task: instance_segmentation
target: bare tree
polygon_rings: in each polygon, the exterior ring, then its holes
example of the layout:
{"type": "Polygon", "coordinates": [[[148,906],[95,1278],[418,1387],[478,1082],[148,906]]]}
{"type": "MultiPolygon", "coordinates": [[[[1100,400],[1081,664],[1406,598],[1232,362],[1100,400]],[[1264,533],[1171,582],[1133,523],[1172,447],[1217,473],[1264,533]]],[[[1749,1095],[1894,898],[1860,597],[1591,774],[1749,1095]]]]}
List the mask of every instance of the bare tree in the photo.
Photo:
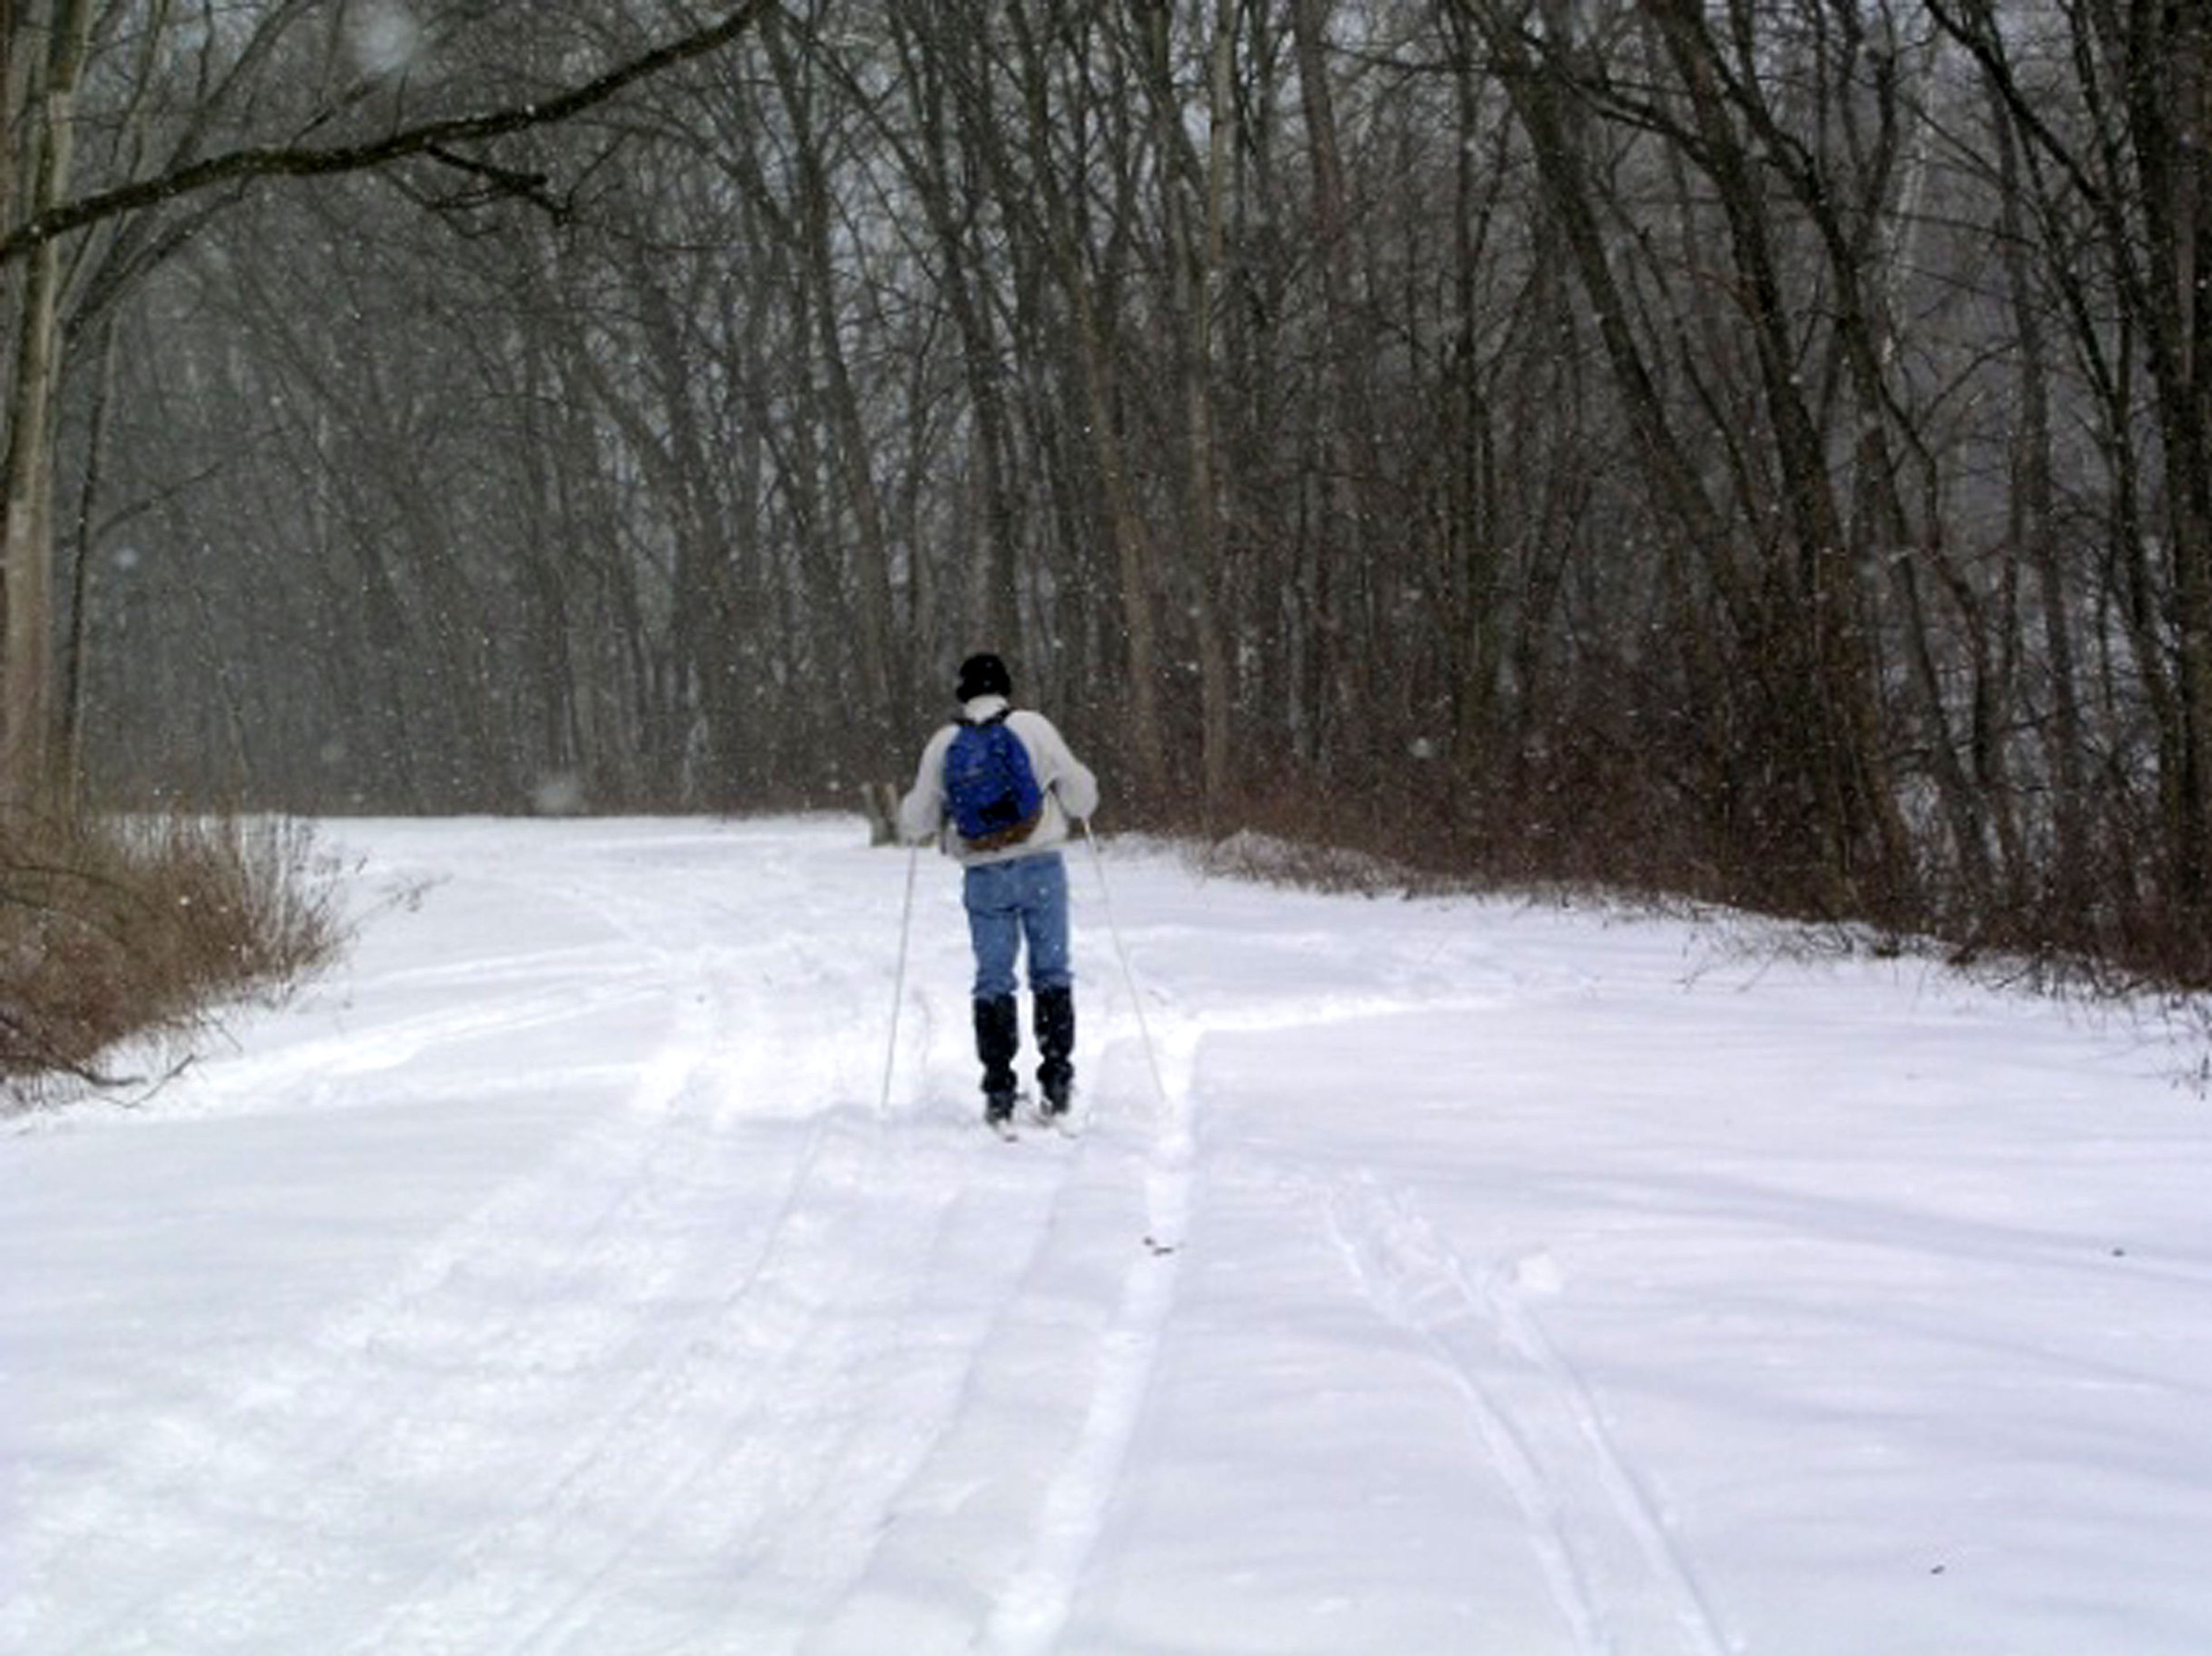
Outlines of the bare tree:
{"type": "MultiPolygon", "coordinates": [[[[568,776],[594,801],[679,807],[830,800],[901,764],[959,652],[1004,647],[1148,813],[1199,827],[1258,821],[1468,867],[1615,878],[1997,943],[2137,951],[2187,930],[2204,849],[2203,383],[2188,292],[2203,260],[2202,26],[2187,12],[2052,2],[2014,13],[1960,0],[1209,0],[1113,9],[1058,0],[797,8],[550,125],[468,125],[561,88],[555,61],[646,62],[657,7],[556,10],[562,52],[490,52],[463,30],[419,85],[362,78],[301,8],[252,63],[128,61],[94,27],[81,101],[99,112],[88,203],[124,213],[66,233],[52,454],[76,518],[88,740],[109,776],[151,755],[191,756],[281,793],[343,787],[423,807],[504,802],[568,776]],[[103,412],[89,364],[106,317],[122,342],[103,412]],[[347,176],[273,192],[278,152],[347,176]],[[190,203],[128,195],[155,177],[198,181],[190,203]],[[371,162],[370,137],[404,131],[423,147],[371,162]]],[[[40,240],[23,174],[0,237],[17,316],[40,240]]]]}
{"type": "MultiPolygon", "coordinates": [[[[0,668],[0,712],[6,719],[0,750],[0,799],[21,807],[48,797],[55,788],[57,703],[52,636],[54,413],[63,370],[64,254],[70,239],[83,232],[243,183],[275,177],[325,177],[373,169],[421,155],[505,190],[537,191],[544,181],[489,160],[481,148],[502,137],[572,119],[651,76],[736,40],[768,9],[764,0],[747,0],[710,26],[696,27],[574,87],[487,111],[405,122],[357,141],[248,143],[211,155],[199,153],[203,134],[194,126],[168,164],[89,188],[80,188],[77,101],[96,36],[121,10],[86,0],[33,0],[20,15],[11,6],[0,33],[9,41],[0,130],[24,137],[28,188],[0,191],[15,210],[0,227],[0,269],[21,264],[6,421],[5,662],[0,668]]],[[[270,58],[300,17],[295,8],[277,6],[247,40],[237,62],[241,68],[270,58]]],[[[345,88],[304,123],[309,132],[358,99],[358,88],[345,88]]],[[[129,144],[109,159],[123,169],[141,159],[129,144]]],[[[149,52],[137,60],[141,80],[157,68],[149,52]]]]}

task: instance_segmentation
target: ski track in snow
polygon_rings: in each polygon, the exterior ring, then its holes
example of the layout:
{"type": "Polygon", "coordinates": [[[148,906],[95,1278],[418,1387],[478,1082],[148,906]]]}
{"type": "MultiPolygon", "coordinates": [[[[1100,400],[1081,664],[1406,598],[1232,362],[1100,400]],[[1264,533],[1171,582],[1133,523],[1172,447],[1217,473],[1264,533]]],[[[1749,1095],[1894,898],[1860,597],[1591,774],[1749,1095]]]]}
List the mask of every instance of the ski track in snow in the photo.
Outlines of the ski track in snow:
{"type": "Polygon", "coordinates": [[[1496,995],[1407,997],[1406,994],[1346,993],[1194,1014],[1156,988],[1138,987],[1152,1003],[1144,1028],[1131,1027],[1121,1038],[1158,1048],[1129,1067],[1143,1072],[1154,1098],[1150,1129],[1141,1159],[1146,1230],[1124,1276],[1078,1440],[1053,1479],[1025,1565],[998,1593],[988,1617],[968,1648],[989,1656],[1040,1656],[1055,1647],[1077,1601],[1093,1553],[1108,1523],[1130,1446],[1141,1418],[1174,1306],[1182,1242],[1190,1224],[1200,1175],[1195,1151],[1200,1050],[1209,1036],[1271,1033],[1401,1014],[1415,1006],[1431,1011],[1496,1005],[1496,995]]]}
{"type": "Polygon", "coordinates": [[[1192,1200],[1194,1078],[1201,1031],[1180,1022],[1167,1038],[1155,1026],[1148,1038],[1159,1043],[1158,1115],[1142,1165],[1146,1233],[1125,1275],[1079,1437],[1050,1486],[1030,1556],[1022,1570],[1002,1589],[973,1647],[994,1656],[1036,1656],[1053,1648],[1066,1623],[1105,1522],[1147,1394],[1175,1299],[1179,1241],[1187,1228],[1192,1200]]]}
{"type": "MultiPolygon", "coordinates": [[[[624,973],[609,994],[632,995],[647,976],[672,1009],[670,1027],[617,1109],[599,1115],[538,1173],[513,1183],[416,1257],[382,1292],[334,1317],[306,1350],[276,1354],[232,1397],[159,1423],[152,1441],[120,1460],[127,1476],[97,1488],[49,1532],[66,1539],[33,1574],[101,1573],[149,1518],[237,1499],[239,1506],[210,1513],[195,1546],[179,1546],[174,1528],[146,1535],[131,1580],[149,1585],[106,1598],[97,1622],[77,1631],[87,1648],[157,1651],[278,1623],[365,1584],[345,1582],[344,1560],[360,1556],[397,1503],[435,1493],[451,1475],[459,1424],[534,1418],[564,1382],[616,1353],[633,1362],[666,1263],[638,1242],[674,1189],[672,1113],[696,1096],[712,1059],[732,1046],[743,1025],[714,997],[711,955],[654,947],[651,971],[624,973]],[[394,1394],[414,1400],[401,1419],[386,1412],[394,1394]]],[[[313,1076],[337,1051],[372,1066],[399,1064],[441,1043],[492,1032],[517,1032],[553,1016],[563,997],[554,985],[519,997],[494,992],[477,1005],[403,1020],[376,1038],[317,1043],[246,1068],[256,1092],[313,1076]]],[[[634,904],[593,905],[635,939],[634,904]]]]}
{"type": "MultiPolygon", "coordinates": [[[[1205,1142],[1207,1042],[1406,1016],[1492,1013],[1588,987],[1574,976],[1526,977],[1436,928],[1255,931],[1231,971],[1186,964],[1170,925],[1128,933],[1157,983],[1115,975],[1103,926],[1088,931],[1079,1134],[997,1144],[975,1119],[963,935],[921,929],[903,994],[892,1109],[876,1109],[890,977],[870,952],[902,874],[889,858],[842,865],[852,889],[810,892],[793,925],[775,897],[824,843],[818,829],[743,839],[746,879],[714,883],[730,838],[548,837],[516,865],[465,870],[470,892],[561,910],[546,945],[392,972],[373,986],[393,1007],[358,1031],[295,1035],[210,1065],[213,1109],[363,1104],[388,1075],[404,1099],[441,1099],[441,1053],[532,1041],[590,1015],[650,1038],[602,1052],[581,1043],[580,1105],[552,1143],[522,1147],[473,1200],[294,1339],[184,1377],[91,1477],[48,1504],[10,1544],[16,1603],[0,1605],[0,1651],[283,1656],[312,1647],[368,1656],[1042,1655],[1090,1635],[1140,1502],[1150,1421],[1175,1411],[1169,1343],[1184,1292],[1191,1322],[1223,1278],[1183,1273],[1213,1184],[1255,1162],[1205,1142]]],[[[1717,1597],[1542,1309],[1567,1284],[1539,1243],[1463,1257],[1409,1178],[1291,1151],[1267,1169],[1289,1194],[1287,1223],[1355,1326],[1397,1330],[1407,1371],[1433,1378],[1443,1434],[1462,1416],[1484,1520],[1526,1542],[1543,1579],[1526,1602],[1576,1656],[1726,1656],[1717,1597]]],[[[482,1058],[451,1084],[484,1086],[482,1058]]],[[[1500,1565],[1470,1556],[1470,1583],[1500,1565]]]]}
{"type": "MultiPolygon", "coordinates": [[[[962,1422],[996,1339],[1019,1344],[1024,1295],[1066,1267],[1050,1250],[1092,1246],[1060,1209],[1079,1201],[1141,1219],[1141,1237],[1085,1335],[1060,1340],[1062,1392],[1034,1399],[1058,1454],[1029,1480],[1023,1537],[1002,1537],[1000,1581],[952,1650],[1042,1656],[1064,1634],[1114,1504],[1175,1305],[1180,1244],[1192,1215],[1200,1052],[1209,1033],[1263,1033],[1437,1007],[1496,1004],[1496,995],[1437,998],[1413,989],[1425,962],[1405,961],[1385,987],[1194,1012],[1155,989],[1146,1031],[1123,1002],[1094,1059],[1142,1087],[1113,1130],[993,1154],[969,1130],[835,1106],[787,1125],[799,1145],[761,1168],[729,1100],[775,1074],[778,1033],[757,984],[797,954],[806,992],[840,996],[866,1026],[865,993],[803,939],[732,945],[743,920],[582,861],[560,871],[559,892],[618,939],[410,973],[406,986],[466,992],[464,1002],[234,1061],[231,1091],[319,1097],[466,1041],[527,1035],[594,1007],[664,1005],[666,1028],[619,1100],[416,1256],[381,1291],[335,1313],[305,1349],[276,1352],[234,1394],[163,1418],[107,1481],[42,1525],[26,1570],[82,1610],[50,1648],[282,1650],[322,1623],[357,1628],[331,1647],[356,1653],[710,1652],[741,1626],[747,1649],[922,1647],[913,1623],[860,1610],[883,1539],[969,1464],[962,1422]],[[443,1545],[392,1549],[386,1531],[427,1512],[443,1545]],[[94,1589],[120,1548],[137,1549],[120,1593],[94,1589]],[[932,1304],[931,1282],[950,1272],[959,1296],[932,1304]]],[[[1540,1528],[1562,1476],[1587,1478],[1504,1405],[1454,1316],[1481,1310],[1524,1360],[1523,1393],[1550,1389],[1538,1419],[1568,1423],[1598,1450],[1614,1507],[1647,1555],[1660,1531],[1635,1512],[1586,1404],[1525,1318],[1511,1323],[1370,1212],[1372,1203],[1329,1210],[1377,1304],[1404,1305],[1465,1384],[1501,1469],[1540,1528]],[[1457,1294],[1451,1316],[1417,1308],[1440,1285],[1457,1294]]],[[[1564,1535],[1545,1548],[1583,1652],[1605,1650],[1603,1588],[1564,1535]]],[[[965,1032],[916,989],[912,1026],[925,1046],[965,1032]]],[[[482,876],[535,898],[548,881],[542,871],[482,876]]]]}
{"type": "MultiPolygon", "coordinates": [[[[833,1106],[809,1117],[778,1194],[735,1165],[760,1145],[721,1105],[736,1088],[777,1068],[744,950],[706,941],[717,928],[674,898],[654,904],[577,877],[566,890],[651,958],[607,973],[597,995],[611,1002],[651,993],[668,1007],[668,1029],[617,1106],[600,1111],[536,1172],[508,1184],[365,1301],[336,1312],[305,1349],[272,1353],[235,1392],[172,1412],[116,1461],[122,1471],[44,1519],[15,1570],[70,1610],[40,1630],[44,1650],[292,1650],[320,1623],[363,1627],[336,1648],[365,1652],[724,1651],[731,1626],[802,1629],[829,1617],[871,1552],[889,1504],[944,1432],[972,1359],[1027,1263],[1070,1158],[1050,1147],[994,1164],[968,1129],[883,1121],[871,1110],[833,1106]],[[453,1503],[477,1479],[485,1486],[469,1510],[432,1513],[456,1538],[397,1574],[387,1530],[453,1503]]],[[[507,977],[560,968],[532,959],[460,1008],[400,1019],[372,1038],[331,1038],[233,1068],[257,1096],[409,1062],[445,1042],[526,1031],[563,1004],[557,986],[509,994],[507,977]]],[[[861,984],[830,983],[818,962],[805,988],[858,1002],[861,984]]]]}
{"type": "Polygon", "coordinates": [[[1424,1214],[1414,1195],[1367,1177],[1320,1193],[1331,1235],[1362,1292],[1385,1319],[1422,1339],[1466,1400],[1473,1431],[1521,1509],[1533,1549],[1579,1656],[1725,1656],[1729,1648],[1687,1562],[1612,1436],[1585,1385],[1546,1334],[1531,1301],[1561,1291],[1558,1266],[1541,1248],[1502,1262],[1478,1281],[1424,1214]]]}

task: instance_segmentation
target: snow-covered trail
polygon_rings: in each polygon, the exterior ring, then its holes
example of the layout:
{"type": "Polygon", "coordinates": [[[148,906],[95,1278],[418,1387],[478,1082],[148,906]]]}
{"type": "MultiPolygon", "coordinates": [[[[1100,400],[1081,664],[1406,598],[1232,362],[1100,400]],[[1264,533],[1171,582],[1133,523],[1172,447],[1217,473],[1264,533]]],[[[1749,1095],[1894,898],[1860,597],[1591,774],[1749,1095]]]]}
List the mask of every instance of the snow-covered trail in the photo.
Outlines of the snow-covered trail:
{"type": "Polygon", "coordinates": [[[334,825],[375,908],[349,967],[284,1013],[261,1016],[136,1112],[94,1105],[22,1122],[0,1144],[0,1652],[298,1653],[1502,1653],[1504,1656],[2203,1650],[2212,1644],[2199,1542],[2212,1528],[2212,1221],[2205,1213],[2209,1113],[2154,1032],[2099,1031],[1899,965],[1729,963],[1686,927],[1477,903],[1358,901],[1201,882],[1168,856],[1111,852],[1115,900],[1146,1007],[1140,1026],[1105,930],[1097,868],[1075,852],[1085,1130],[1001,1145],[976,1126],[956,876],[922,867],[890,1110],[879,1108],[906,857],[864,849],[848,822],[334,825]]]}

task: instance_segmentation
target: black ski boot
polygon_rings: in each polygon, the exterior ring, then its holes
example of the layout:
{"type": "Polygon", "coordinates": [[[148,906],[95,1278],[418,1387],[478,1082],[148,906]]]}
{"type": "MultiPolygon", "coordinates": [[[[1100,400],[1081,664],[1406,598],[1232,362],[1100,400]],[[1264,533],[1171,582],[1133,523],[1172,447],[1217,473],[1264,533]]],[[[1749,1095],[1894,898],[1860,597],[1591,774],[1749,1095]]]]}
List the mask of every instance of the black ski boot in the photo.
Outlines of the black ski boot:
{"type": "Polygon", "coordinates": [[[1034,997],[1033,1020],[1036,1038],[1042,1060],[1036,1073],[1043,1099],[1042,1110],[1048,1117],[1063,1116],[1069,1108],[1075,1072],[1071,1059],[1075,1040],[1075,1013],[1072,989],[1065,986],[1037,991],[1034,997]]]}
{"type": "Polygon", "coordinates": [[[1012,1119],[1016,1088],[1014,1062],[1019,1049],[1020,1036],[1018,1004],[1012,995],[975,1000],[973,1003],[976,1051],[981,1065],[986,1122],[994,1128],[1006,1126],[1012,1119]]]}

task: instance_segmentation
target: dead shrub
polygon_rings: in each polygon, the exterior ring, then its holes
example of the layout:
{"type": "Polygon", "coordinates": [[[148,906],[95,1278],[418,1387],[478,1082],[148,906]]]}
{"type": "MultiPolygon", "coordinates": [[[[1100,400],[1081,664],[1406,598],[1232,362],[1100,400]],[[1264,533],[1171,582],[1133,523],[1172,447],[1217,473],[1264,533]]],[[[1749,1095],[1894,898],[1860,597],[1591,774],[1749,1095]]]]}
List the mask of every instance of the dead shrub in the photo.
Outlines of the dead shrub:
{"type": "Polygon", "coordinates": [[[221,1006],[250,997],[277,998],[332,959],[343,942],[335,871],[319,856],[305,826],[280,820],[182,814],[66,821],[10,820],[0,832],[0,1086],[19,1099],[42,1077],[62,1075],[101,1083],[100,1056],[125,1039],[178,1035],[200,1026],[221,1006]]]}
{"type": "Polygon", "coordinates": [[[1373,897],[1407,890],[1421,882],[1418,873],[1364,852],[1243,828],[1224,837],[1207,841],[1196,847],[1191,856],[1199,870],[1208,876],[1338,893],[1373,897]]]}

